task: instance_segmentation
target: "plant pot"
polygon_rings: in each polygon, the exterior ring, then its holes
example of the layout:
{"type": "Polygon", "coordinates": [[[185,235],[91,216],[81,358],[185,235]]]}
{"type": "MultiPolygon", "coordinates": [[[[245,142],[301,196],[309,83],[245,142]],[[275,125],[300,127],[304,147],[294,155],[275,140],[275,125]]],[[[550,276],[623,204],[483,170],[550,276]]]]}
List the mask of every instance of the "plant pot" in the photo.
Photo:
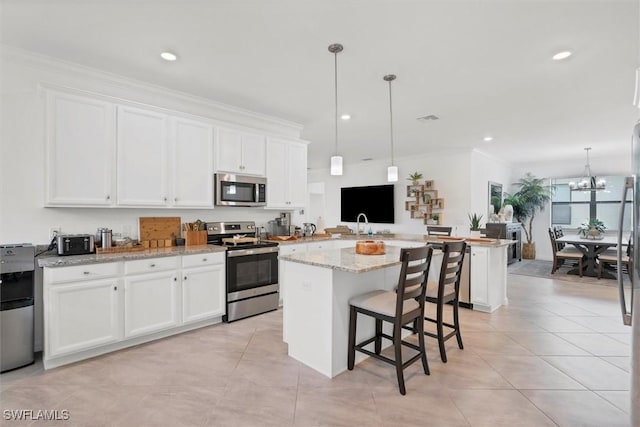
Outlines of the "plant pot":
{"type": "Polygon", "coordinates": [[[523,243],[522,248],[522,258],[525,259],[535,259],[536,255],[535,243],[523,243]]]}
{"type": "Polygon", "coordinates": [[[413,185],[419,185],[420,183],[420,181],[418,180],[413,180],[413,185]]]}
{"type": "Polygon", "coordinates": [[[474,238],[479,238],[481,237],[481,233],[480,230],[471,230],[470,232],[470,236],[474,238]]]}

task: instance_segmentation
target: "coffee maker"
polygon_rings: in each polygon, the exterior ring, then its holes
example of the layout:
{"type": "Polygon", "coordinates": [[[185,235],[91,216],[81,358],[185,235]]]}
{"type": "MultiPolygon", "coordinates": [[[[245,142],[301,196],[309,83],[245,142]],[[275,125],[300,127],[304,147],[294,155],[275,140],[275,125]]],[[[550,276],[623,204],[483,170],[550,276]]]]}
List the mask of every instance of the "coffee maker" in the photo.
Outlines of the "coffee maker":
{"type": "Polygon", "coordinates": [[[268,221],[268,233],[271,235],[285,236],[289,236],[292,234],[291,229],[293,228],[291,225],[291,213],[287,212],[281,212],[278,218],[268,221]]]}

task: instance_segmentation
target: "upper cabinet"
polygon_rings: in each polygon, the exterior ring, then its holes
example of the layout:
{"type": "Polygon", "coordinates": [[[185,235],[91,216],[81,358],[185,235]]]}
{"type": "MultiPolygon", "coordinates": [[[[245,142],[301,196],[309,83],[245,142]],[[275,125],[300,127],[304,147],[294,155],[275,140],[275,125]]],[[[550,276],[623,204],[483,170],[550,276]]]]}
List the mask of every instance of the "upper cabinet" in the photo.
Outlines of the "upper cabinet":
{"type": "Polygon", "coordinates": [[[275,208],[280,209],[304,207],[306,203],[307,187],[307,148],[306,144],[270,138],[267,142],[267,155],[266,159],[267,173],[267,208],[275,208]]]}
{"type": "Polygon", "coordinates": [[[90,206],[109,206],[114,202],[115,178],[115,105],[105,101],[51,91],[47,91],[46,141],[47,176],[45,206],[71,206],[75,205],[90,206]]]}
{"type": "Polygon", "coordinates": [[[173,133],[171,155],[173,165],[172,169],[173,185],[172,205],[178,207],[212,207],[213,200],[213,127],[205,123],[176,117],[172,122],[173,133]]]}
{"type": "Polygon", "coordinates": [[[217,172],[224,172],[264,176],[265,174],[265,140],[264,136],[242,132],[236,130],[226,129],[219,129],[215,155],[216,169],[217,172]]]}
{"type": "Polygon", "coordinates": [[[157,112],[125,106],[118,106],[117,115],[117,201],[118,205],[135,206],[164,206],[168,204],[169,200],[167,189],[168,168],[167,159],[167,136],[168,116],[157,112]]]}

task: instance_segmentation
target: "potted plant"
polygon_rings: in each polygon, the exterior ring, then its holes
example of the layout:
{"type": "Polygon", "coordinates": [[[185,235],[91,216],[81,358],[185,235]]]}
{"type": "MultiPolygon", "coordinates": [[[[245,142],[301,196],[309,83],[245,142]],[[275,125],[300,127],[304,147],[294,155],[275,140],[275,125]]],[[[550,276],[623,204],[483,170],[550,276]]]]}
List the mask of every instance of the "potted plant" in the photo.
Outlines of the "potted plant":
{"type": "Polygon", "coordinates": [[[480,237],[480,222],[482,218],[482,214],[478,216],[475,212],[473,215],[469,214],[468,215],[470,222],[470,226],[471,236],[474,237],[480,237]]]}
{"type": "Polygon", "coordinates": [[[578,228],[578,234],[585,238],[590,239],[599,239],[604,232],[605,232],[607,228],[601,220],[597,219],[593,219],[583,222],[578,228]]]}
{"type": "Polygon", "coordinates": [[[535,242],[532,241],[532,227],[535,216],[537,212],[543,212],[545,205],[551,200],[552,189],[549,185],[545,185],[545,179],[536,177],[530,173],[528,173],[513,185],[519,186],[518,191],[512,195],[507,195],[503,203],[505,205],[511,205],[513,209],[514,217],[520,222],[525,234],[526,239],[526,243],[523,243],[522,253],[522,257],[526,259],[535,259],[535,242]]]}
{"type": "Polygon", "coordinates": [[[416,171],[416,172],[410,174],[408,179],[406,180],[412,181],[413,185],[419,185],[419,180],[423,178],[423,174],[420,173],[416,171]]]}
{"type": "Polygon", "coordinates": [[[429,222],[432,225],[438,225],[439,223],[439,214],[431,214],[429,222]]]}

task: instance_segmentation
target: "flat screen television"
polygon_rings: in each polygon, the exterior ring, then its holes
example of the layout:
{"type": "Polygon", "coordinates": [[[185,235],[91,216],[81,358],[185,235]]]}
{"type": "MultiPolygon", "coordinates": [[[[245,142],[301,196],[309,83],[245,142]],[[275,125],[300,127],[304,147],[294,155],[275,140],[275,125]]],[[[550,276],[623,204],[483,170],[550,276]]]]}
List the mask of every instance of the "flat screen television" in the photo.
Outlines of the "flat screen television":
{"type": "Polygon", "coordinates": [[[380,185],[376,186],[346,187],[341,188],[341,222],[356,222],[357,214],[364,213],[370,223],[384,223],[393,224],[395,219],[394,214],[394,185],[380,185]]]}

